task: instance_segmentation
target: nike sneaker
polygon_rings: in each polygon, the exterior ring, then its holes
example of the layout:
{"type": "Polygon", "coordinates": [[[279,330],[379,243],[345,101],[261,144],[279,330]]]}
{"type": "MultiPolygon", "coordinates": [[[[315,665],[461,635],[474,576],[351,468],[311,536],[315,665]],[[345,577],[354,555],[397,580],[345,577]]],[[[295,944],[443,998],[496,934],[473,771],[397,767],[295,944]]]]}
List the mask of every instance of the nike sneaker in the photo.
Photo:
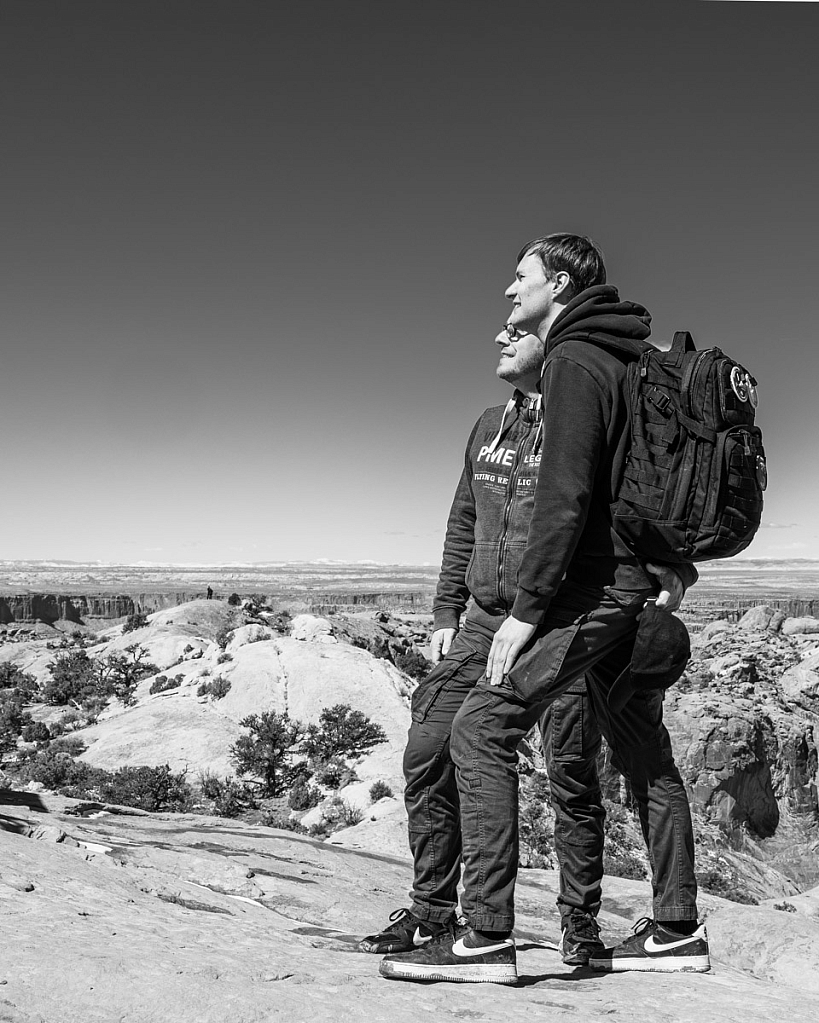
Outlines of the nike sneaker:
{"type": "Polygon", "coordinates": [[[417,981],[445,981],[461,983],[490,983],[512,985],[517,984],[516,954],[514,941],[511,937],[498,941],[490,941],[475,933],[469,926],[452,923],[447,929],[447,933],[439,935],[425,947],[403,955],[387,956],[380,962],[379,973],[389,979],[417,981]]]}
{"type": "Polygon", "coordinates": [[[605,951],[604,945],[599,936],[600,928],[595,917],[591,914],[578,910],[573,910],[570,915],[565,917],[559,949],[564,963],[573,966],[584,966],[588,964],[591,957],[605,951]]]}
{"type": "Polygon", "coordinates": [[[406,909],[400,909],[390,914],[388,927],[375,934],[367,936],[358,943],[358,950],[365,952],[379,954],[411,952],[429,943],[437,936],[446,930],[448,924],[426,920],[422,920],[406,909]]]}
{"type": "Polygon", "coordinates": [[[635,971],[646,972],[708,972],[710,968],[709,946],[705,926],[701,924],[691,935],[682,935],[665,927],[659,922],[642,917],[634,926],[634,934],[618,945],[593,954],[589,961],[589,967],[598,970],[617,972],[635,971]]]}

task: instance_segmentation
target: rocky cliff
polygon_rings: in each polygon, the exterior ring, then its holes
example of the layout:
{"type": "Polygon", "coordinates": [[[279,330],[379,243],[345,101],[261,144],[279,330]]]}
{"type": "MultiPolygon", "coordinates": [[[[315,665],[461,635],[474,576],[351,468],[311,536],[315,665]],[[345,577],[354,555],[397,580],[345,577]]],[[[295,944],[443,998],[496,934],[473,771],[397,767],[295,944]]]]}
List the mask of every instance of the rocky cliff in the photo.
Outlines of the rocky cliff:
{"type": "Polygon", "coordinates": [[[128,595],[100,594],[78,595],[62,595],[35,593],[0,596],[0,624],[41,621],[50,624],[62,619],[80,624],[85,618],[116,619],[138,612],[149,613],[177,605],[204,595],[179,592],[164,592],[160,593],[140,593],[128,595]]]}

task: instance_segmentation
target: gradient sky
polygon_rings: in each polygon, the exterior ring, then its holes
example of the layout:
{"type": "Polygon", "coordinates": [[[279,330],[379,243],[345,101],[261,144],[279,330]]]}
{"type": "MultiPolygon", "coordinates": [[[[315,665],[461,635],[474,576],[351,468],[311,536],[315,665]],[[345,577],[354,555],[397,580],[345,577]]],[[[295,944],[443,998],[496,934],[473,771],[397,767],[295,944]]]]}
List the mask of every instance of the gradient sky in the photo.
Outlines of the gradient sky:
{"type": "Polygon", "coordinates": [[[2,274],[0,392],[5,523],[0,557],[211,562],[317,559],[436,563],[469,429],[484,407],[507,400],[492,342],[509,309],[503,294],[522,243],[555,229],[589,233],[606,253],[610,282],[653,312],[656,341],[688,328],[700,346],[720,345],[757,376],[770,477],[764,524],[747,557],[819,557],[817,274],[817,5],[812,3],[415,0],[301,0],[297,3],[0,0],[0,181],[2,274]]]}

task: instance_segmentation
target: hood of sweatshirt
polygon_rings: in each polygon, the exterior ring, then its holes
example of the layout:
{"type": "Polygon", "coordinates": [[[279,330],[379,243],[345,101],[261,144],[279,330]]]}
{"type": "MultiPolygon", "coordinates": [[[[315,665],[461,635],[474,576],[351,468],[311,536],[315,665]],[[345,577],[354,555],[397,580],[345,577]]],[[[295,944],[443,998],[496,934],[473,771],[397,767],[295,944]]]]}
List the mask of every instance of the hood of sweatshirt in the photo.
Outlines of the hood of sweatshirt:
{"type": "Polygon", "coordinates": [[[640,304],[621,300],[615,287],[608,285],[599,285],[584,290],[574,297],[555,320],[546,338],[544,355],[548,356],[556,346],[568,340],[590,340],[638,356],[649,347],[646,342],[650,334],[651,313],[640,304]]]}

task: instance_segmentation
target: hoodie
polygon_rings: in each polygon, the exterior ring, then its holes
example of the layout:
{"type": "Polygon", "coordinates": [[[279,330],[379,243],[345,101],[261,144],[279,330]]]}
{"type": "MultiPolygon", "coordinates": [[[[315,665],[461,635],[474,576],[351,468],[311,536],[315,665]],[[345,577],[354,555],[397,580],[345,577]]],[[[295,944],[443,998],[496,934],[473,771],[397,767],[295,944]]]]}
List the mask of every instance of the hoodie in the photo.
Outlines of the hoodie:
{"type": "MultiPolygon", "coordinates": [[[[613,530],[610,508],[621,482],[630,443],[627,378],[627,365],[649,347],[651,316],[642,305],[621,300],[614,286],[600,285],[581,291],[562,311],[547,334],[541,390],[544,410],[543,450],[526,549],[522,559],[512,615],[520,621],[539,625],[563,581],[595,588],[611,587],[634,592],[657,585],[613,530]]],[[[695,571],[681,571],[685,583],[697,578],[695,571]]]]}
{"type": "Polygon", "coordinates": [[[477,606],[491,615],[508,615],[516,593],[519,564],[526,546],[541,456],[541,412],[539,400],[532,402],[517,391],[507,405],[487,409],[475,424],[466,447],[464,466],[450,511],[439,580],[433,607],[434,629],[457,628],[471,596],[477,606]]]}

